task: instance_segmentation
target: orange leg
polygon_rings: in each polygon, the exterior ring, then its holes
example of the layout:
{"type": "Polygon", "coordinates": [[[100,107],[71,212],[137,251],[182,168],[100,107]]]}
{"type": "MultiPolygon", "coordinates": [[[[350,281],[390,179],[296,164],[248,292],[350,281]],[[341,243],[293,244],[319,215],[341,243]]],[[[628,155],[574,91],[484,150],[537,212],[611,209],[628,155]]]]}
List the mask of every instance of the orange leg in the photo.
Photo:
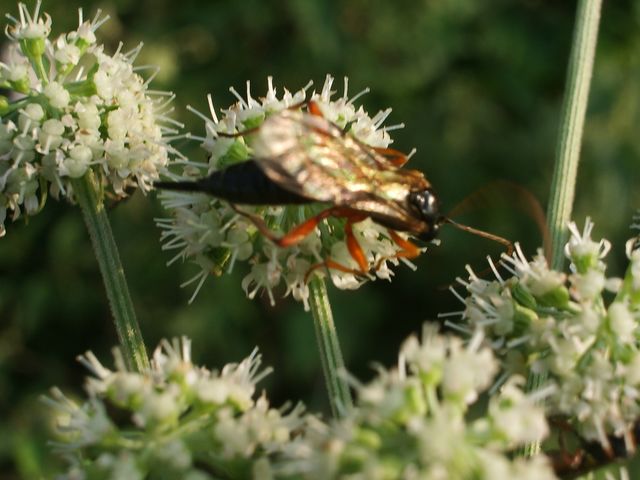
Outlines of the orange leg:
{"type": "Polygon", "coordinates": [[[365,254],[357,240],[353,232],[352,226],[354,222],[361,221],[367,217],[356,219],[352,218],[348,219],[345,225],[345,234],[347,247],[351,256],[358,264],[361,273],[366,273],[369,269],[369,265],[365,254]]]}
{"type": "Polygon", "coordinates": [[[361,213],[346,207],[332,207],[325,210],[296,226],[287,233],[281,237],[276,236],[268,227],[262,218],[252,213],[240,209],[234,205],[230,204],[234,211],[250,220],[260,232],[264,236],[280,247],[288,247],[296,245],[312,232],[321,221],[331,216],[335,217],[344,218],[348,220],[345,230],[350,253],[356,255],[360,254],[364,259],[364,255],[355,238],[351,229],[351,224],[364,220],[367,217],[361,213]]]}
{"type": "Polygon", "coordinates": [[[375,147],[374,150],[379,154],[383,156],[393,165],[399,168],[406,164],[408,160],[408,156],[402,152],[395,149],[382,147],[375,147]]]}
{"type": "Polygon", "coordinates": [[[347,213],[347,222],[345,226],[345,234],[347,247],[351,256],[358,264],[359,269],[354,269],[328,258],[322,262],[312,265],[305,275],[305,282],[307,282],[312,272],[317,269],[323,267],[344,272],[353,274],[356,276],[366,276],[369,269],[369,264],[364,253],[353,232],[352,225],[360,221],[364,220],[366,216],[353,211],[347,213]]]}
{"type": "Polygon", "coordinates": [[[409,259],[415,258],[420,255],[420,249],[416,245],[400,236],[398,233],[393,230],[387,230],[391,238],[396,244],[403,249],[394,256],[399,257],[403,257],[409,259]]]}
{"type": "Polygon", "coordinates": [[[313,231],[320,221],[331,216],[341,216],[340,214],[344,207],[331,207],[310,218],[297,226],[281,237],[279,237],[272,232],[261,217],[252,213],[239,209],[235,205],[230,204],[234,211],[250,220],[254,224],[261,234],[280,247],[289,247],[295,245],[301,241],[313,231]]]}
{"type": "Polygon", "coordinates": [[[376,264],[375,268],[376,272],[386,260],[400,258],[413,259],[420,255],[420,249],[416,245],[402,237],[393,230],[389,229],[387,230],[392,241],[398,245],[402,249],[394,255],[380,258],[376,264]]]}
{"type": "Polygon", "coordinates": [[[322,262],[317,263],[312,266],[306,271],[304,280],[307,284],[312,273],[316,270],[320,268],[325,268],[333,270],[337,270],[346,273],[350,273],[358,277],[367,277],[366,272],[363,272],[357,269],[353,269],[346,266],[329,258],[328,258],[322,262]]]}
{"type": "Polygon", "coordinates": [[[314,231],[315,227],[323,220],[331,216],[342,218],[346,218],[345,231],[346,243],[350,254],[358,264],[359,270],[351,269],[330,259],[312,266],[306,275],[307,279],[311,271],[322,266],[360,275],[365,274],[370,269],[365,254],[354,235],[352,225],[367,218],[364,214],[346,207],[332,207],[325,210],[296,226],[287,233],[281,237],[276,236],[268,227],[262,218],[252,213],[244,211],[231,204],[232,208],[239,214],[249,219],[263,235],[277,245],[284,248],[293,246],[300,242],[307,236],[314,231]]]}

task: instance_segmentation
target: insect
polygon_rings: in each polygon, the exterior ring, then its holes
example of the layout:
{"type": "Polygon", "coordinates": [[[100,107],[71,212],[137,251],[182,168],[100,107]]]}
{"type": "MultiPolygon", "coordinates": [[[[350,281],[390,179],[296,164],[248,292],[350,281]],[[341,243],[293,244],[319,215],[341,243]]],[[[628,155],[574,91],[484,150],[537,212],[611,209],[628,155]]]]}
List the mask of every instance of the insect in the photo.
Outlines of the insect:
{"type": "MultiPolygon", "coordinates": [[[[191,182],[156,182],[155,187],[165,189],[204,192],[229,202],[237,212],[249,218],[262,234],[281,247],[289,247],[301,241],[314,230],[318,223],[329,217],[343,218],[346,222],[344,229],[347,248],[360,269],[355,270],[329,259],[311,267],[315,269],[321,266],[358,274],[366,274],[370,268],[364,252],[353,233],[353,225],[368,218],[388,229],[389,237],[399,248],[394,257],[413,258],[419,255],[420,248],[396,232],[404,232],[423,241],[435,239],[442,223],[449,223],[467,231],[510,245],[507,240],[454,222],[440,213],[439,201],[430,183],[420,171],[401,168],[408,161],[408,156],[394,149],[371,147],[323,117],[317,104],[308,101],[306,113],[299,108],[291,108],[270,116],[259,127],[237,134],[219,134],[232,137],[252,134],[253,158],[227,167],[199,180],[191,182]],[[270,205],[305,204],[314,202],[327,203],[329,207],[297,226],[281,237],[276,236],[257,215],[238,209],[235,205],[270,205]]],[[[376,269],[388,257],[378,260],[376,269]]]]}
{"type": "Polygon", "coordinates": [[[640,436],[640,422],[637,421],[625,431],[623,435],[606,434],[601,441],[586,441],[565,418],[553,416],[548,419],[551,426],[558,427],[559,433],[558,442],[560,447],[560,451],[552,451],[547,453],[551,461],[555,473],[561,478],[576,478],[584,476],[588,472],[597,470],[615,462],[631,458],[637,451],[638,440],[640,436]],[[572,435],[573,451],[569,449],[567,435],[572,435]]]}

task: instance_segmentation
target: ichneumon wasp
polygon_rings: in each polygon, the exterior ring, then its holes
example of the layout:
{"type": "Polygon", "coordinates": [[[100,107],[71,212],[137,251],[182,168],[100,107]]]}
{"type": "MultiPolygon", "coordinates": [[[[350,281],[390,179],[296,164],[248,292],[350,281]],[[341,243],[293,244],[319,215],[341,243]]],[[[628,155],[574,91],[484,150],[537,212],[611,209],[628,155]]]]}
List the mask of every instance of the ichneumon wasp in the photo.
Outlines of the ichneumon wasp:
{"type": "MultiPolygon", "coordinates": [[[[196,181],[158,182],[154,186],[163,189],[203,192],[227,201],[239,213],[250,219],[260,232],[280,247],[289,247],[298,243],[311,233],[321,221],[330,217],[345,219],[344,234],[349,253],[358,265],[357,271],[329,258],[311,267],[308,273],[321,266],[359,275],[366,275],[371,267],[353,231],[353,225],[368,218],[388,229],[389,238],[400,248],[392,258],[413,258],[419,256],[420,248],[397,232],[404,232],[423,241],[434,240],[442,223],[449,223],[461,229],[499,242],[511,249],[511,243],[501,237],[457,223],[440,213],[439,201],[430,183],[420,171],[402,168],[409,158],[406,154],[391,148],[372,147],[325,118],[316,102],[310,101],[269,115],[259,127],[231,134],[217,132],[222,137],[252,136],[253,157],[214,172],[207,177],[196,181]],[[282,236],[275,235],[258,215],[240,209],[235,205],[299,205],[309,203],[323,203],[329,205],[324,210],[301,223],[282,236]],[[307,112],[300,109],[306,104],[307,112]]],[[[391,257],[383,257],[376,262],[375,269],[391,257]]]]}

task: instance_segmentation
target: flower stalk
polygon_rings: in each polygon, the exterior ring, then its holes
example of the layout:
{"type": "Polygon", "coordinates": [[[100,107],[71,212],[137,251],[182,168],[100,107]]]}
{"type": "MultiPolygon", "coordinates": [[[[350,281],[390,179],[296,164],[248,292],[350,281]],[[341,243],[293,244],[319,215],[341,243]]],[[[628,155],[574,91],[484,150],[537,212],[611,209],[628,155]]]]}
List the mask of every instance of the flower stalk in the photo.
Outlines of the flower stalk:
{"type": "Polygon", "coordinates": [[[318,343],[323,370],[333,416],[337,418],[342,417],[352,409],[353,403],[350,391],[345,376],[346,371],[337,333],[335,326],[325,283],[322,278],[314,277],[310,283],[310,305],[314,322],[316,338],[318,343]]]}
{"type": "MultiPolygon", "coordinates": [[[[564,99],[561,113],[560,126],[553,177],[547,214],[547,219],[551,242],[551,251],[550,268],[561,271],[565,260],[563,248],[568,238],[567,226],[571,219],[584,125],[595,56],[602,0],[579,0],[568,68],[564,99]]],[[[546,372],[530,374],[526,384],[529,389],[536,389],[546,381],[546,372]]],[[[540,442],[533,442],[525,447],[525,456],[532,456],[540,451],[540,442]]]]}
{"type": "Polygon", "coordinates": [[[573,39],[568,69],[565,93],[561,114],[559,135],[556,150],[556,157],[547,215],[552,245],[551,269],[561,269],[564,262],[563,247],[568,237],[567,226],[571,218],[584,124],[596,47],[602,0],[579,0],[573,39]]]}
{"type": "Polygon", "coordinates": [[[149,369],[149,362],[139,326],[137,322],[133,306],[116,244],[96,180],[91,170],[84,177],[72,180],[72,185],[84,218],[99,265],[113,317],[119,341],[127,366],[131,371],[144,372],[149,369]]]}

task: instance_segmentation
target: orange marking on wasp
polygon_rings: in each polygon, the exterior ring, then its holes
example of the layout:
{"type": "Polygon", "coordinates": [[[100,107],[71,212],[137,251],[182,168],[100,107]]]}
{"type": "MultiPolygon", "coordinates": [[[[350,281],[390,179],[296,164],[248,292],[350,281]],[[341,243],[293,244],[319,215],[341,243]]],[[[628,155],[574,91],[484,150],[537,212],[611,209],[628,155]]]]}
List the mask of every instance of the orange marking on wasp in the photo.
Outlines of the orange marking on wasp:
{"type": "Polygon", "coordinates": [[[406,164],[408,160],[408,155],[392,148],[384,147],[375,147],[374,150],[379,154],[385,157],[391,163],[395,166],[399,168],[406,164]]]}
{"type": "Polygon", "coordinates": [[[324,116],[319,106],[316,102],[310,101],[307,106],[308,110],[308,112],[312,115],[314,115],[320,117],[324,117],[324,116]]]}

